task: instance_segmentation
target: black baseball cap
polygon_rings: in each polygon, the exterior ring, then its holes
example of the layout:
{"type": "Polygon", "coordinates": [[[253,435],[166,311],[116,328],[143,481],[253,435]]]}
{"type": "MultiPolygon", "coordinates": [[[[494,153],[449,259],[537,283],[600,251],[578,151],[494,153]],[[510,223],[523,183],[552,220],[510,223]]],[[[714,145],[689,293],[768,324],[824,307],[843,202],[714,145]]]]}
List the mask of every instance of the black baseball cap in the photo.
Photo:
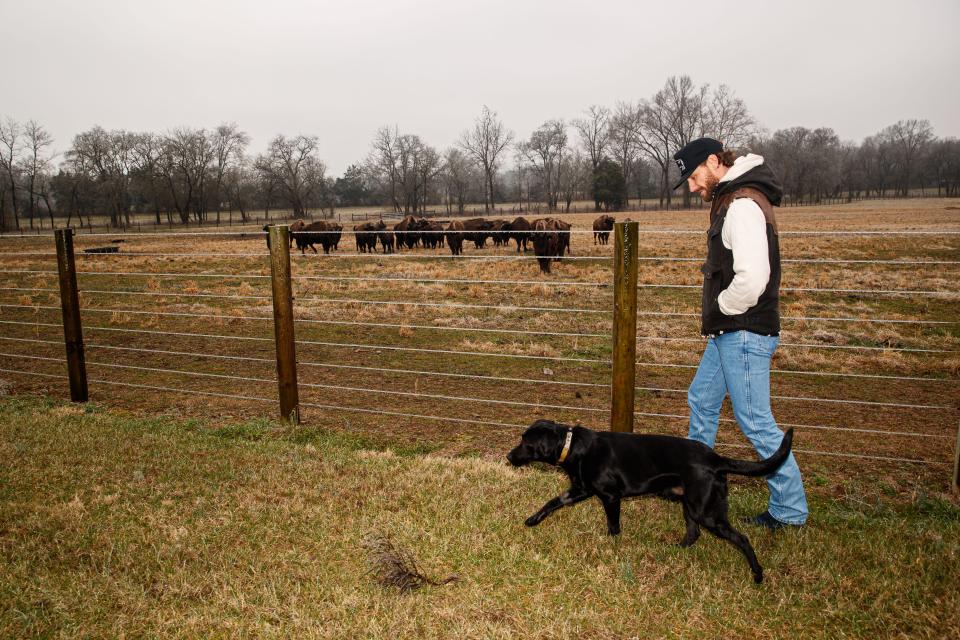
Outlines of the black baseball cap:
{"type": "Polygon", "coordinates": [[[673,189],[675,190],[682,186],[699,165],[705,161],[711,155],[721,153],[723,149],[723,144],[715,139],[705,137],[689,142],[672,157],[676,162],[681,175],[680,179],[673,189]]]}

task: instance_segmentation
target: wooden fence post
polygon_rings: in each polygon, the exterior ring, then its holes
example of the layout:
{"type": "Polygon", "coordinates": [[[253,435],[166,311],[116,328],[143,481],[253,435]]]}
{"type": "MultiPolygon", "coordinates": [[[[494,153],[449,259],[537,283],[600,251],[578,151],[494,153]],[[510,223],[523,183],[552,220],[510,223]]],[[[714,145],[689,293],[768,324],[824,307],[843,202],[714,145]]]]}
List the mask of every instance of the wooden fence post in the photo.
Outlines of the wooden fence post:
{"type": "Polygon", "coordinates": [[[269,232],[272,278],[272,291],[279,395],[281,419],[296,426],[300,422],[296,364],[294,327],[292,303],[292,290],[289,247],[289,227],[284,225],[270,225],[269,232]]]}
{"type": "Polygon", "coordinates": [[[633,432],[635,388],[637,307],[638,245],[638,234],[639,224],[635,222],[617,222],[615,227],[614,298],[612,366],[612,388],[611,431],[633,432]]]}
{"type": "Polygon", "coordinates": [[[72,228],[55,230],[55,234],[62,314],[71,400],[75,402],[86,402],[88,398],[88,390],[77,283],[74,257],[73,238],[74,232],[72,228]]]}

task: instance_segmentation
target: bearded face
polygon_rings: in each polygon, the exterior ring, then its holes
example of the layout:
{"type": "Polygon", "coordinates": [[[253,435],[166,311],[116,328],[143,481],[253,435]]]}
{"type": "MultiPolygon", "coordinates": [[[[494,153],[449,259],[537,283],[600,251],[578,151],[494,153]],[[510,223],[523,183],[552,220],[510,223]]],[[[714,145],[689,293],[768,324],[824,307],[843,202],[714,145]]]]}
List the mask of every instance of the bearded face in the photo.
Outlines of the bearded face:
{"type": "Polygon", "coordinates": [[[701,197],[706,202],[711,202],[716,188],[719,183],[719,178],[707,169],[708,174],[704,179],[705,185],[705,189],[701,191],[701,197]]]}
{"type": "Polygon", "coordinates": [[[691,193],[698,193],[705,202],[710,202],[719,183],[720,176],[709,166],[711,164],[709,160],[701,164],[688,178],[688,186],[691,193]]]}

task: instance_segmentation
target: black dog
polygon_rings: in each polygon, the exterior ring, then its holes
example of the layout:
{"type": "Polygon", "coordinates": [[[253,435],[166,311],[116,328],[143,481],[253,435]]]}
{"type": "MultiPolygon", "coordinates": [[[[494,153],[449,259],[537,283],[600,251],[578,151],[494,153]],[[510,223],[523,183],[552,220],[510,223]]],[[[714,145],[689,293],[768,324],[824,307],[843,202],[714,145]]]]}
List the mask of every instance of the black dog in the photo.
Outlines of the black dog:
{"type": "Polygon", "coordinates": [[[580,426],[573,427],[546,420],[537,420],[524,432],[521,443],[506,456],[514,467],[539,462],[557,465],[565,471],[571,482],[570,490],[548,502],[524,523],[534,527],[558,508],[575,504],[596,495],[604,506],[609,534],[613,536],[620,534],[620,510],[622,498],[650,494],[682,503],[687,533],[680,544],[683,548],[694,544],[700,535],[700,526],[739,548],[746,557],[757,583],[762,582],[763,570],[747,537],[732,527],[728,520],[727,475],[766,476],[775,472],[789,456],[794,430],[788,430],[778,450],[768,459],[758,462],[725,458],[703,443],[678,437],[594,431],[580,426]]]}

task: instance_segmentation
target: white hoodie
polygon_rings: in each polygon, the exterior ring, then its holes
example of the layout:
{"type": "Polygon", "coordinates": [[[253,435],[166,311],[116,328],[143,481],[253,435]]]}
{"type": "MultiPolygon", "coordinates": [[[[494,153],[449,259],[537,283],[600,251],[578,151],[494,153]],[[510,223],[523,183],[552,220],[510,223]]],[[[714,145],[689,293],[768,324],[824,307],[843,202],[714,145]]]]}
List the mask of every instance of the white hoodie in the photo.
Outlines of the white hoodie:
{"type": "MultiPolygon", "coordinates": [[[[766,229],[766,220],[761,209],[751,198],[738,198],[730,204],[723,225],[721,235],[723,245],[733,253],[734,278],[728,287],[718,295],[719,309],[726,315],[735,315],[743,313],[756,304],[768,283],[771,269],[769,262],[766,229]]],[[[719,183],[728,182],[763,164],[763,156],[749,154],[736,159],[719,183]]]]}

